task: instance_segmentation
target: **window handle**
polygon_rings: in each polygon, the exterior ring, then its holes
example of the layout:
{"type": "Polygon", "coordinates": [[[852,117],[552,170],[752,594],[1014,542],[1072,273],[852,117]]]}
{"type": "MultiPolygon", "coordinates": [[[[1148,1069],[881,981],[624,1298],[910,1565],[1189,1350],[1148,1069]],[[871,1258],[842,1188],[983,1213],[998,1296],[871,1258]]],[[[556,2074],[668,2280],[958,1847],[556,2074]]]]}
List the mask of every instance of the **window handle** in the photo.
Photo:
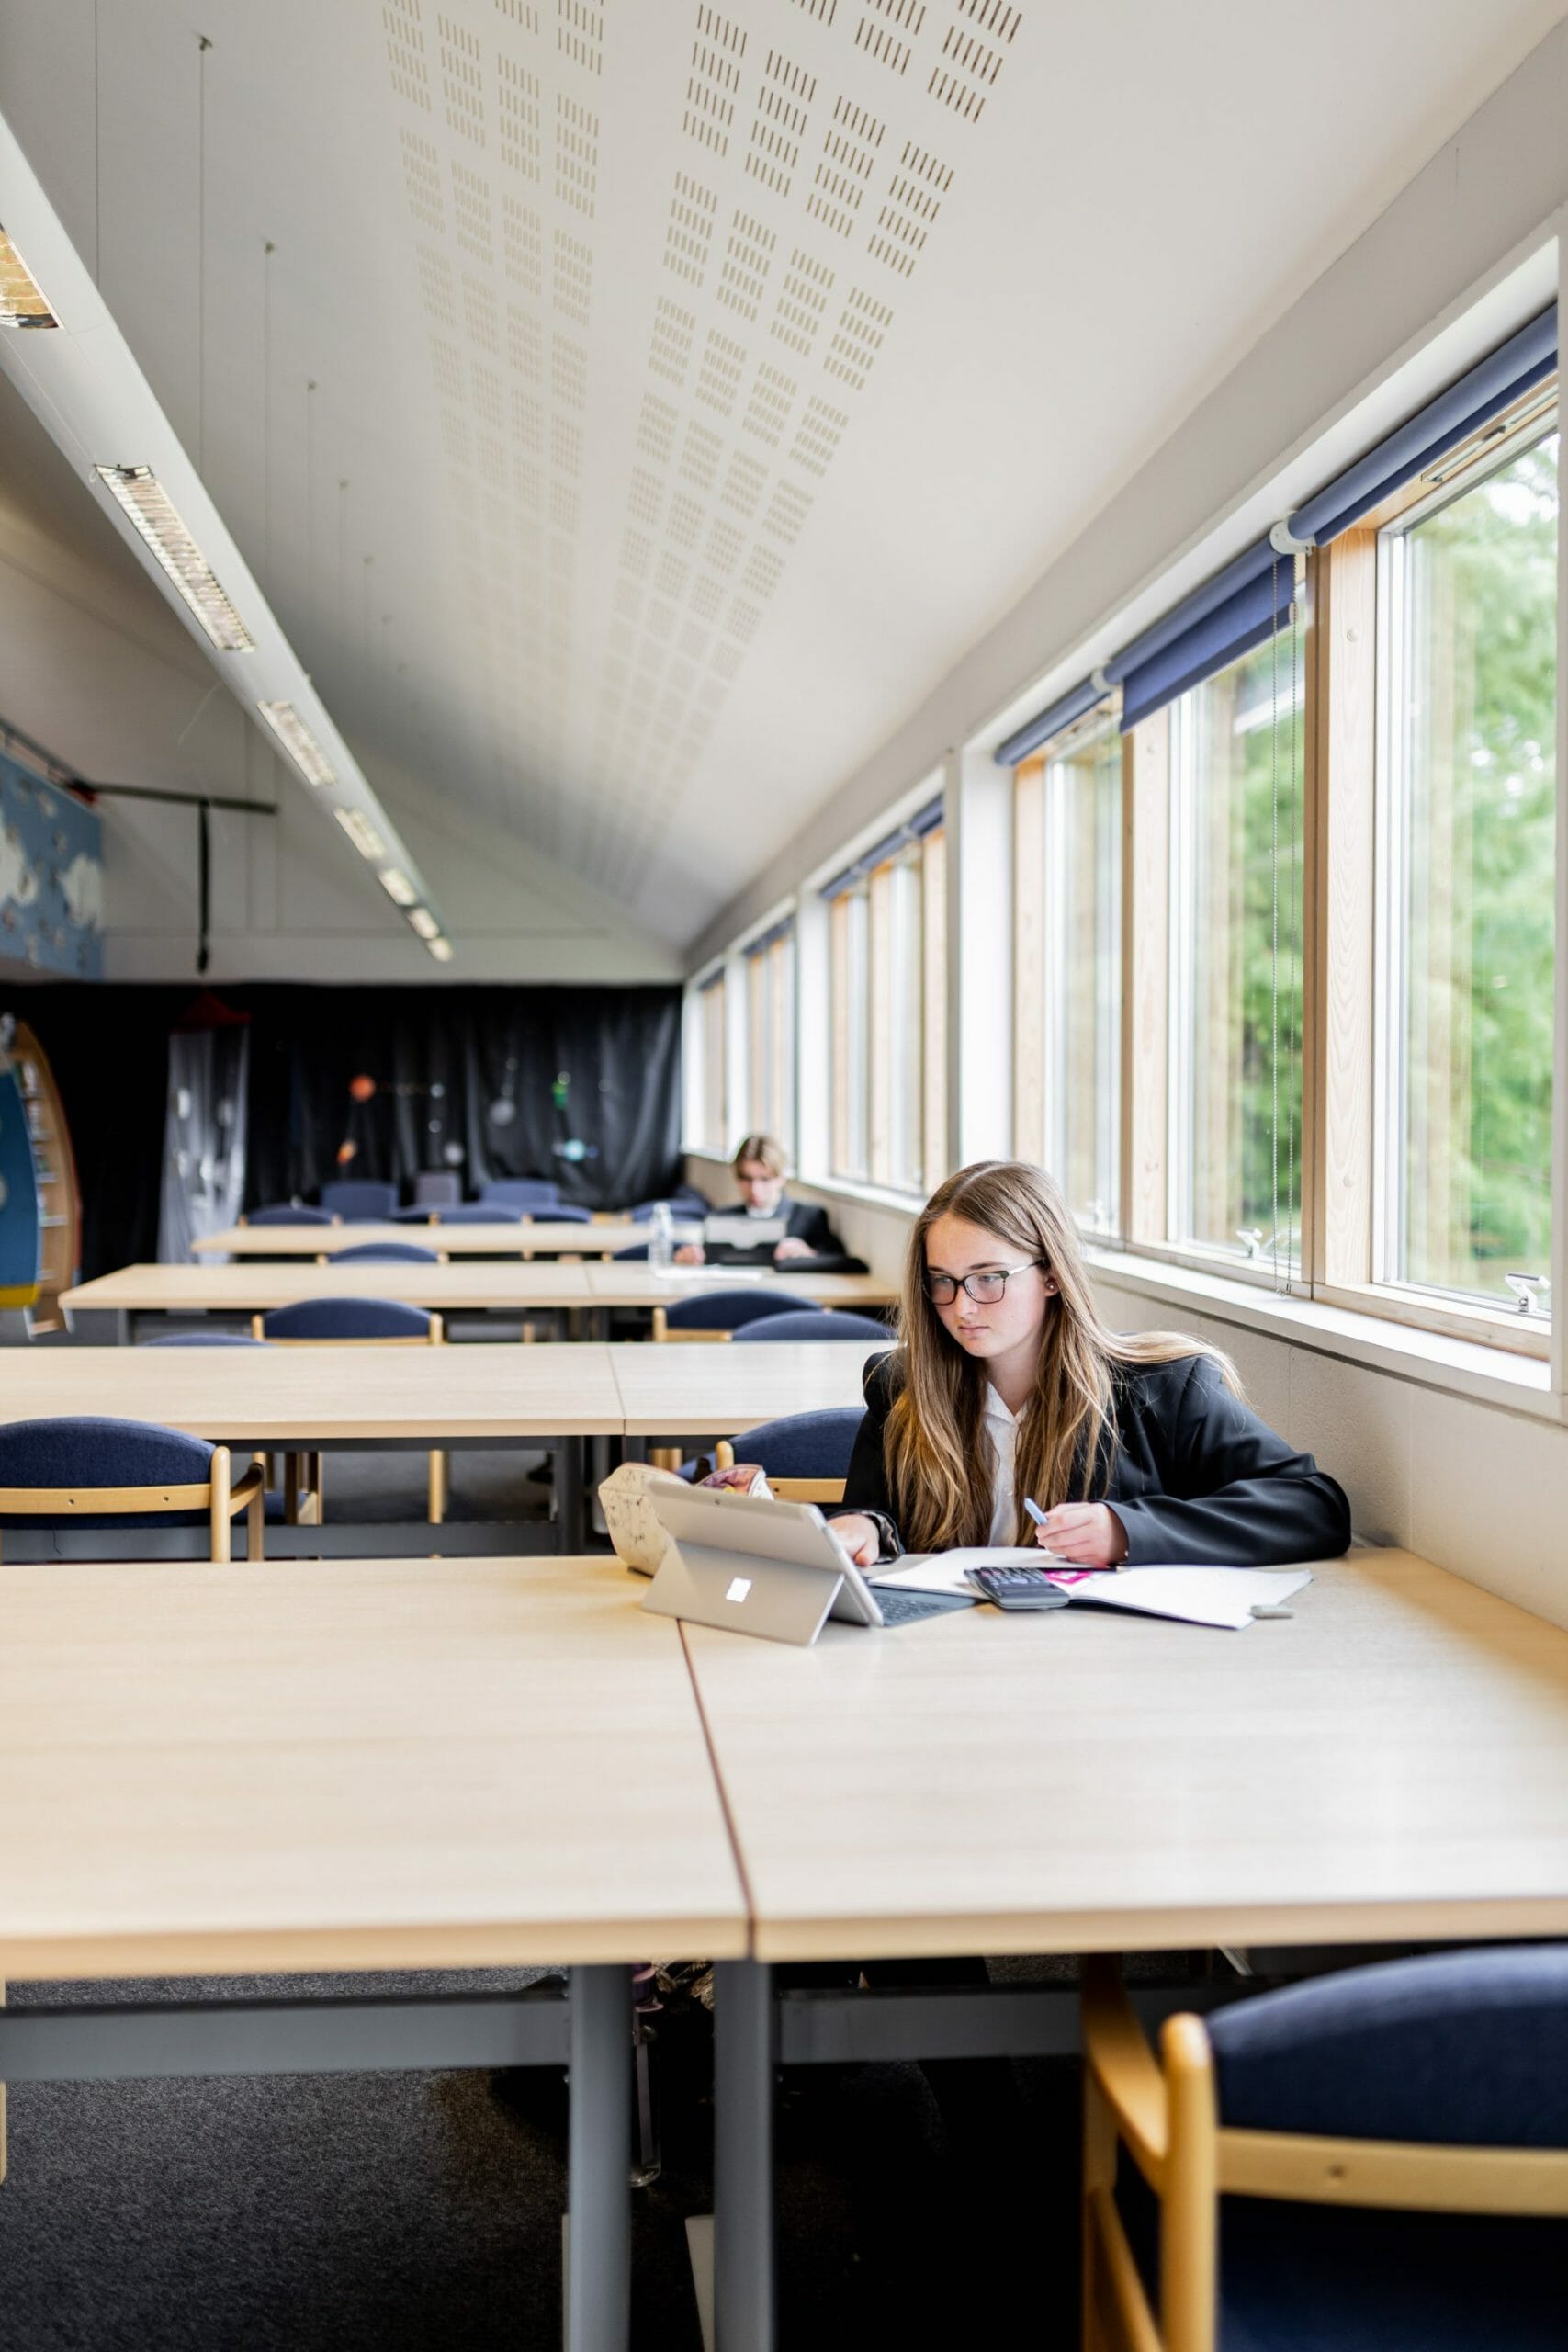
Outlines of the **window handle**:
{"type": "Polygon", "coordinates": [[[1262,1228],[1236,1228],[1236,1238],[1243,1245],[1243,1254],[1249,1261],[1258,1259],[1263,1253],[1264,1238],[1262,1228]]]}
{"type": "Polygon", "coordinates": [[[1505,1282],[1514,1294],[1517,1311],[1521,1315],[1546,1317],[1548,1314],[1547,1298],[1551,1287],[1549,1276],[1527,1272],[1508,1272],[1504,1275],[1505,1282]]]}

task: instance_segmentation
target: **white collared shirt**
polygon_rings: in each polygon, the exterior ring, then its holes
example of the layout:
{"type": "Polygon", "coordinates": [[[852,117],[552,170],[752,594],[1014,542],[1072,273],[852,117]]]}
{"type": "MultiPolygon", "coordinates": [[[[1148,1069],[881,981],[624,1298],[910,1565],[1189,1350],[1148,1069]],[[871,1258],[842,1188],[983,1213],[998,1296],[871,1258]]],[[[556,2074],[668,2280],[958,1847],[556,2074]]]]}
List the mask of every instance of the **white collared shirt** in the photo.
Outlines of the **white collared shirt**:
{"type": "Polygon", "coordinates": [[[987,1541],[992,1545],[1013,1545],[1017,1540],[1016,1530],[1018,1512],[1014,1476],[1014,1459],[1019,1422],[994,1386],[987,1382],[984,1408],[984,1428],[993,1454],[993,1510],[987,1541]]]}

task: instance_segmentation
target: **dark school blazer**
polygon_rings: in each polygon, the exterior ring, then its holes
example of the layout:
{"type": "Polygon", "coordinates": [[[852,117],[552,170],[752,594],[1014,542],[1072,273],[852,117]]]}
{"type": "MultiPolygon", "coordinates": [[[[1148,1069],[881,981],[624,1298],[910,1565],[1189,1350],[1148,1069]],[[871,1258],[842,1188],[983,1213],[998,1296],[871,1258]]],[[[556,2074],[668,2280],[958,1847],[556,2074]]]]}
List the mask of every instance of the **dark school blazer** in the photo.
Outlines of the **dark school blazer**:
{"type": "MultiPolygon", "coordinates": [[[[1070,1499],[1105,1501],[1127,1532],[1127,1564],[1264,1566],[1338,1555],[1351,1537],[1349,1509],[1342,1488],[1305,1453],[1296,1453],[1231,1392],[1210,1359],[1199,1356],[1116,1373],[1113,1409],[1118,1445],[1108,1487],[1101,1469],[1092,1481],[1075,1480],[1070,1499]]],[[[839,1510],[876,1513],[898,1549],[897,1515],[885,1471],[883,1437],[896,1387],[898,1355],[877,1357],[865,1375],[866,1413],[856,1440],[839,1510]]]]}
{"type": "MultiPolygon", "coordinates": [[[[843,1245],[831,1227],[826,1210],[819,1205],[795,1202],[784,1197],[775,1214],[786,1218],[786,1238],[802,1239],[814,1256],[843,1257],[843,1245]]],[[[716,1265],[772,1265],[777,1243],[762,1243],[750,1248],[728,1244],[705,1246],[705,1262],[716,1265]]],[[[742,1215],[741,1210],[722,1213],[742,1215]]]]}

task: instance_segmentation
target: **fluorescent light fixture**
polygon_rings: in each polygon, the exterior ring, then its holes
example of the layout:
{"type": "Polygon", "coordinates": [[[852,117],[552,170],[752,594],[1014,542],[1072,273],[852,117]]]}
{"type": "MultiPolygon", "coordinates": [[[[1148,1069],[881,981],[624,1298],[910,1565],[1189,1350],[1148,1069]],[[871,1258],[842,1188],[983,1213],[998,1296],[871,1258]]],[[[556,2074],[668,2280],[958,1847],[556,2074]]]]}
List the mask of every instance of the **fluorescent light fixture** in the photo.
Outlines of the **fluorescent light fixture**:
{"type": "Polygon", "coordinates": [[[389,867],[381,871],[378,877],[383,887],[399,907],[408,909],[418,904],[418,894],[407,876],[400,868],[389,867]]]}
{"type": "Polygon", "coordinates": [[[98,465],[96,472],[216,647],[226,651],[252,650],[255,643],[152,469],[145,466],[98,465]]]}
{"type": "Polygon", "coordinates": [[[412,929],[426,942],[432,941],[440,935],[440,927],[436,920],[428,910],[421,906],[416,906],[409,912],[409,921],[412,929]]]}
{"type": "Polygon", "coordinates": [[[6,232],[0,228],[0,328],[55,328],[59,323],[6,232]]]}
{"type": "Polygon", "coordinates": [[[378,861],[387,855],[387,845],[373,824],[361,809],[351,808],[337,808],[333,811],[336,820],[362,855],[371,861],[378,861]]]}
{"type": "Polygon", "coordinates": [[[329,786],[338,782],[337,776],[312,732],[299,716],[292,704],[286,700],[258,702],[256,708],[307,781],[313,786],[329,786]]]}
{"type": "Polygon", "coordinates": [[[429,952],[436,960],[445,963],[452,960],[454,951],[451,942],[443,935],[437,934],[427,942],[429,952]]]}

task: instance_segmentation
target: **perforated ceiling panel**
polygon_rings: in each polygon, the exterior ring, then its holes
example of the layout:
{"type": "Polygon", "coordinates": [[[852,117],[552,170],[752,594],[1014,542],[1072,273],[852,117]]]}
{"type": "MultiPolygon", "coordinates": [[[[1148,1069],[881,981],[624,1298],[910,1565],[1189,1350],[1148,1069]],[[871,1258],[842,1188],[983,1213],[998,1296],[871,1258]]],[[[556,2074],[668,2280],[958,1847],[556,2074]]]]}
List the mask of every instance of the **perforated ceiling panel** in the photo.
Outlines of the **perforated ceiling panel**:
{"type": "Polygon", "coordinates": [[[662,185],[637,189],[637,210],[660,224],[640,300],[641,331],[597,311],[604,110],[637,102],[628,0],[383,1],[382,19],[422,308],[471,632],[486,659],[495,754],[530,832],[595,883],[636,902],[639,876],[671,828],[792,566],[807,560],[814,507],[827,496],[868,384],[897,331],[899,300],[928,254],[1022,17],[996,0],[699,0],[659,10],[665,44],[680,42],[681,73],[665,80],[663,135],[640,146],[676,156],[662,185]],[[625,380],[628,345],[641,382],[625,380]]]}

